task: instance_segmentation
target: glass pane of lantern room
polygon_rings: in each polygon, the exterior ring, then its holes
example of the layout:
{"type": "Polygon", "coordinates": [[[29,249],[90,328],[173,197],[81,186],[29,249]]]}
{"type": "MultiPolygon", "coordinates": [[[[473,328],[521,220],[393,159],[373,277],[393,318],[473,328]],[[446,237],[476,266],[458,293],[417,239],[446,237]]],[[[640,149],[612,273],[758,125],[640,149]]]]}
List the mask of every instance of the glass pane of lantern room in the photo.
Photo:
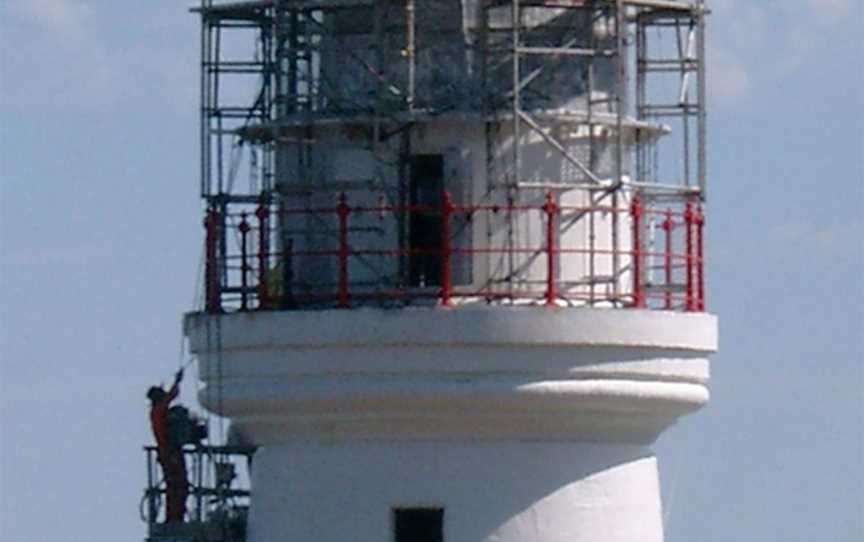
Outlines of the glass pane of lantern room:
{"type": "Polygon", "coordinates": [[[411,252],[409,258],[410,286],[439,286],[441,277],[440,252],[442,247],[441,238],[441,201],[444,188],[444,170],[443,155],[418,155],[411,157],[409,185],[411,211],[409,215],[409,248],[411,252]]]}

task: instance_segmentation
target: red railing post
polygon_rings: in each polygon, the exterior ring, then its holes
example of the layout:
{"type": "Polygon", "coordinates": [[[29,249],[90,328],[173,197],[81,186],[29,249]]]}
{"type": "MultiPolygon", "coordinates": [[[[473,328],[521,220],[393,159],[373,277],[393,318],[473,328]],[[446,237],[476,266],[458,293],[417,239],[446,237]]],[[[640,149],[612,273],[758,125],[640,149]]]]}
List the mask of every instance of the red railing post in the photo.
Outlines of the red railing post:
{"type": "Polygon", "coordinates": [[[259,235],[258,244],[258,283],[257,287],[258,295],[258,309],[264,309],[269,307],[268,269],[269,265],[269,233],[268,216],[269,212],[266,202],[263,198],[255,213],[258,220],[259,235]]]}
{"type": "Polygon", "coordinates": [[[704,219],[701,206],[698,206],[695,213],[696,235],[696,271],[697,279],[696,283],[697,301],[697,310],[701,311],[705,311],[704,263],[704,246],[703,241],[704,219]]]}
{"type": "Polygon", "coordinates": [[[672,235],[674,227],[673,215],[671,209],[667,209],[664,216],[662,227],[665,233],[664,262],[664,280],[665,284],[664,301],[664,309],[671,310],[672,306],[672,239],[672,235]]]}
{"type": "Polygon", "coordinates": [[[241,220],[239,224],[239,229],[241,236],[241,308],[242,312],[248,310],[248,273],[249,269],[248,258],[248,234],[251,228],[247,220],[246,212],[241,213],[241,220]]]}
{"type": "Polygon", "coordinates": [[[694,215],[692,202],[688,201],[685,207],[684,217],[685,227],[686,251],[686,293],[685,308],[688,312],[694,310],[694,306],[693,261],[693,231],[694,215]]]}
{"type": "Polygon", "coordinates": [[[207,211],[204,222],[205,232],[205,308],[208,313],[217,313],[221,312],[221,294],[219,286],[217,253],[218,241],[218,214],[214,208],[207,211]]]}
{"type": "Polygon", "coordinates": [[[345,193],[343,191],[339,197],[339,202],[336,209],[339,223],[339,248],[338,252],[339,264],[338,289],[338,306],[341,308],[347,308],[349,299],[348,284],[348,258],[349,254],[348,241],[348,218],[350,211],[345,193]]]}
{"type": "Polygon", "coordinates": [[[449,306],[451,303],[452,287],[451,266],[450,219],[452,213],[454,209],[449,192],[445,190],[442,195],[441,216],[441,252],[440,256],[441,276],[441,284],[440,301],[443,306],[449,306]]]}
{"type": "Polygon", "coordinates": [[[633,245],[632,256],[633,261],[632,265],[633,283],[633,303],[636,308],[645,308],[645,295],[642,286],[642,259],[641,226],[641,218],[643,214],[643,210],[641,200],[638,194],[632,198],[630,211],[632,227],[632,241],[633,245]]]}
{"type": "Polygon", "coordinates": [[[547,307],[555,305],[557,297],[555,268],[557,251],[555,242],[556,226],[555,216],[558,210],[551,191],[547,192],[545,202],[542,209],[546,216],[546,242],[547,264],[547,281],[545,299],[547,307]]]}

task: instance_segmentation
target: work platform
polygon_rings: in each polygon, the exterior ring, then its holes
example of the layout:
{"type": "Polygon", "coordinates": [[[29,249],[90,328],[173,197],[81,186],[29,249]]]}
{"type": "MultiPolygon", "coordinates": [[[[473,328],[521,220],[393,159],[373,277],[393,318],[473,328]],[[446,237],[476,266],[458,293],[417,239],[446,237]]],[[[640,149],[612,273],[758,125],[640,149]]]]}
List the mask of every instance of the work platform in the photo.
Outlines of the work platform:
{"type": "Polygon", "coordinates": [[[158,467],[156,446],[148,446],[144,448],[147,461],[147,484],[141,502],[140,516],[148,525],[147,542],[244,542],[246,538],[246,526],[249,500],[248,477],[254,448],[237,446],[217,446],[200,445],[184,447],[183,453],[189,475],[189,494],[186,521],[164,523],[164,507],[167,492],[158,467]]]}

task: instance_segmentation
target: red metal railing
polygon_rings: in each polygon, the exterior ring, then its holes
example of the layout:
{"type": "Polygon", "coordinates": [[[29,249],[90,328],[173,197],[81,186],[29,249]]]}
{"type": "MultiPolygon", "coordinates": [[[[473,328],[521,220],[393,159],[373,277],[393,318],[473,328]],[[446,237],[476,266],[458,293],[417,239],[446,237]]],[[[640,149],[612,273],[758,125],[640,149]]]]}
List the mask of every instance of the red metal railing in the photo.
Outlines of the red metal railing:
{"type": "Polygon", "coordinates": [[[205,232],[205,307],[208,312],[219,312],[221,309],[221,302],[220,283],[218,275],[218,269],[219,265],[217,253],[220,233],[219,229],[219,214],[213,209],[207,211],[204,222],[205,232]]]}
{"type": "Polygon", "coordinates": [[[263,199],[257,207],[229,211],[210,208],[206,214],[205,310],[212,313],[234,310],[297,308],[303,306],[348,308],[362,303],[432,299],[447,307],[457,301],[532,301],[549,305],[603,304],[631,308],[697,311],[705,311],[703,216],[700,206],[691,200],[660,209],[636,195],[626,209],[606,205],[572,206],[560,204],[550,192],[541,204],[456,204],[445,191],[439,205],[387,205],[381,200],[375,206],[350,205],[347,196],[341,193],[334,206],[296,209],[275,208],[263,199]],[[414,212],[440,216],[440,240],[436,247],[376,247],[352,237],[352,222],[376,218],[381,223],[388,217],[410,217],[414,212]],[[469,230],[481,214],[489,217],[540,212],[544,240],[536,246],[516,246],[502,242],[478,246],[453,231],[456,220],[469,230]],[[420,257],[437,259],[439,280],[435,286],[396,284],[384,279],[360,281],[352,275],[352,262],[373,258],[396,260],[420,257]],[[629,219],[630,245],[624,250],[601,244],[569,246],[561,224],[575,217],[580,221],[613,215],[629,219]],[[513,257],[534,270],[518,281],[507,277],[461,277],[461,282],[453,279],[454,261],[475,258],[513,257]],[[335,227],[329,240],[298,250],[279,235],[287,222],[300,216],[315,217],[323,233],[330,226],[335,227]],[[575,281],[567,274],[568,269],[579,265],[573,257],[611,260],[621,263],[618,274],[601,285],[597,273],[575,281]],[[299,280],[292,284],[295,268],[320,259],[335,261],[336,270],[330,281],[326,272],[311,285],[299,280]],[[280,250],[272,250],[273,241],[282,239],[280,250]]]}
{"type": "Polygon", "coordinates": [[[545,250],[547,258],[547,270],[545,300],[546,304],[550,306],[555,304],[557,299],[557,294],[555,273],[556,269],[556,257],[558,253],[555,242],[556,236],[556,219],[559,209],[554,200],[551,193],[547,193],[546,198],[542,209],[546,216],[546,245],[545,250]]]}
{"type": "Polygon", "coordinates": [[[645,293],[643,287],[642,274],[642,260],[643,256],[642,245],[642,224],[643,210],[641,201],[637,194],[632,201],[630,211],[632,234],[632,283],[633,305],[637,308],[645,308],[645,293]]]}

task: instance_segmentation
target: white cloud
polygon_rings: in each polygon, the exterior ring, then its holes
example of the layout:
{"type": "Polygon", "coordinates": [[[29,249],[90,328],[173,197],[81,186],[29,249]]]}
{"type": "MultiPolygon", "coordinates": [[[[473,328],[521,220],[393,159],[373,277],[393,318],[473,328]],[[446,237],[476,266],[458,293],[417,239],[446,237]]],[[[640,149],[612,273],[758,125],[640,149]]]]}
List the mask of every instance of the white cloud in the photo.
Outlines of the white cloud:
{"type": "Polygon", "coordinates": [[[737,57],[722,49],[710,49],[708,55],[708,64],[710,71],[710,84],[709,88],[712,100],[724,105],[738,104],[745,100],[749,97],[753,83],[746,65],[737,57]]]}
{"type": "Polygon", "coordinates": [[[26,109],[53,107],[112,113],[138,100],[163,96],[168,107],[179,97],[187,101],[195,95],[197,65],[189,60],[194,58],[198,40],[188,38],[188,28],[193,22],[192,16],[173,1],[155,2],[139,11],[134,23],[137,34],[119,31],[131,22],[124,2],[94,3],[83,0],[5,0],[0,0],[0,16],[4,21],[3,45],[8,51],[12,44],[28,51],[27,55],[4,55],[4,74],[14,75],[4,85],[4,106],[26,109]],[[153,32],[153,39],[140,39],[148,31],[153,32]],[[188,50],[182,50],[177,44],[188,44],[188,50]]]}
{"type": "MultiPolygon", "coordinates": [[[[6,6],[19,24],[15,25],[18,35],[6,38],[11,43],[28,48],[30,54],[25,57],[9,55],[8,72],[16,75],[20,83],[11,88],[9,102],[26,106],[36,102],[43,106],[47,103],[65,107],[74,106],[103,106],[109,99],[112,93],[111,69],[107,59],[108,50],[94,37],[99,35],[96,13],[86,3],[76,0],[12,0],[6,6]]],[[[13,29],[9,24],[7,33],[13,29]]]]}
{"type": "Polygon", "coordinates": [[[852,11],[854,0],[805,0],[811,10],[815,10],[822,16],[826,16],[830,18],[836,18],[848,16],[852,11]]]}
{"type": "Polygon", "coordinates": [[[85,38],[87,22],[91,14],[90,7],[80,1],[72,0],[9,0],[8,6],[13,12],[23,19],[42,28],[66,42],[81,43],[85,38]]]}
{"type": "Polygon", "coordinates": [[[790,0],[783,2],[764,2],[749,0],[706,0],[713,13],[709,18],[708,37],[708,63],[711,98],[722,107],[734,107],[747,99],[752,91],[762,85],[775,83],[777,79],[799,70],[819,57],[824,52],[824,45],[841,36],[842,27],[849,25],[858,0],[790,0]]]}
{"type": "Polygon", "coordinates": [[[776,225],[769,230],[769,239],[795,248],[806,253],[818,256],[839,256],[860,252],[862,247],[860,241],[864,225],[858,219],[844,223],[829,223],[821,224],[808,220],[796,220],[781,223],[776,225]]]}

